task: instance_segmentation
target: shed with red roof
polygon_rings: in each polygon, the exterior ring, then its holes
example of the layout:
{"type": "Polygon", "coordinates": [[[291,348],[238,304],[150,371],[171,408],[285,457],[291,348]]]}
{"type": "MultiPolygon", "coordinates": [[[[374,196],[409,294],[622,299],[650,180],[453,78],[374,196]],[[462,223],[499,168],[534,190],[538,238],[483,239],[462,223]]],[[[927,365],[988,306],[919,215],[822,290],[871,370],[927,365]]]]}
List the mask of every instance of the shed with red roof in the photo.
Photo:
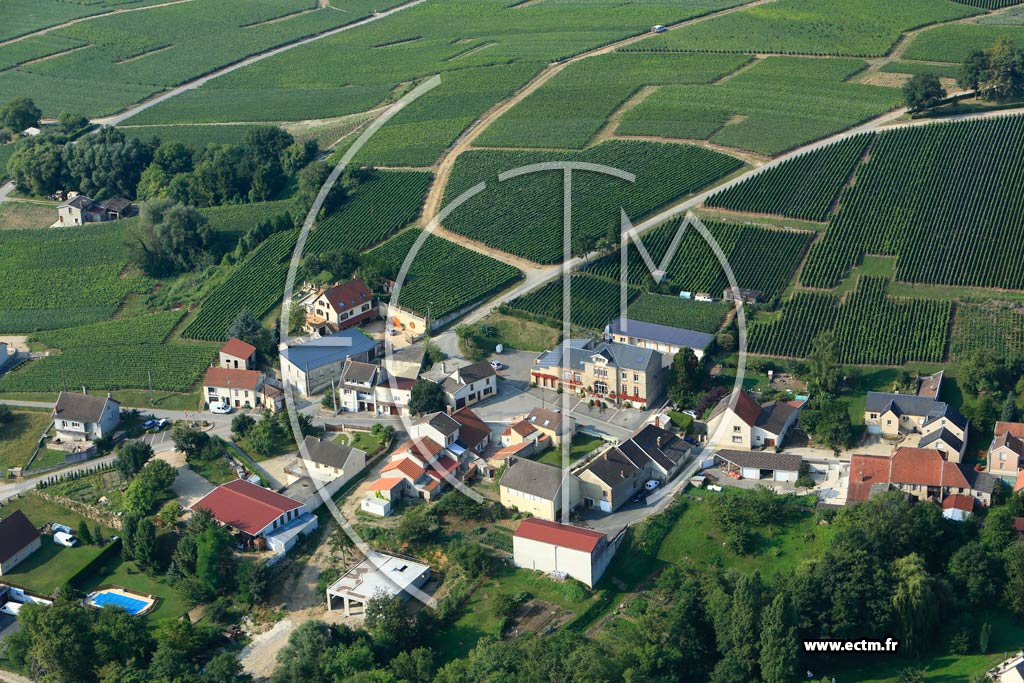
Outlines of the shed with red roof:
{"type": "Polygon", "coordinates": [[[540,571],[560,577],[573,577],[591,588],[597,583],[610,562],[624,535],[625,527],[610,540],[606,534],[572,525],[528,517],[520,523],[513,536],[513,559],[515,566],[540,571]]]}
{"type": "Polygon", "coordinates": [[[256,365],[256,347],[237,338],[231,337],[221,348],[219,352],[219,364],[220,368],[251,370],[255,369],[256,365]]]}

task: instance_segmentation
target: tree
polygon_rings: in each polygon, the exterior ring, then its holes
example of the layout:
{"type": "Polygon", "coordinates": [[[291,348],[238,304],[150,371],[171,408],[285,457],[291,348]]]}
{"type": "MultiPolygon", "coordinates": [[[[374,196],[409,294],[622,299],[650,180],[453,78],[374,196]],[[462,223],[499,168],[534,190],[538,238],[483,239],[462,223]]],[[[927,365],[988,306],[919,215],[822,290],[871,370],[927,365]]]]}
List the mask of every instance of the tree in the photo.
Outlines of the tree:
{"type": "Polygon", "coordinates": [[[161,277],[195,269],[210,262],[208,250],[210,243],[210,231],[207,219],[194,208],[177,203],[169,199],[158,199],[142,203],[139,217],[129,234],[128,241],[136,260],[146,273],[155,277],[161,277]]]}
{"type": "Polygon", "coordinates": [[[809,392],[812,396],[835,395],[839,388],[840,370],[837,360],[837,353],[834,335],[831,330],[824,330],[816,336],[812,343],[812,348],[807,359],[807,383],[809,392]]]}
{"type": "Polygon", "coordinates": [[[1015,391],[1011,390],[1007,394],[1006,398],[1003,403],[1001,410],[1000,420],[1007,422],[1015,422],[1017,418],[1017,408],[1016,403],[1017,397],[1015,391]]]}
{"type": "Polygon", "coordinates": [[[136,475],[154,455],[154,451],[148,443],[139,441],[134,441],[123,444],[118,447],[114,462],[114,467],[124,480],[128,480],[136,475]]]}
{"type": "Polygon", "coordinates": [[[961,595],[969,608],[982,608],[994,603],[1001,591],[1004,579],[1004,568],[1002,559],[979,541],[972,541],[962,546],[953,553],[947,565],[947,574],[957,589],[954,594],[961,595]]]}
{"type": "Polygon", "coordinates": [[[290,309],[288,319],[288,329],[290,335],[299,335],[304,331],[307,317],[306,310],[302,306],[294,305],[290,309]]]}
{"type": "Polygon", "coordinates": [[[240,600],[251,606],[263,601],[269,587],[269,578],[266,564],[262,562],[243,562],[238,566],[237,577],[237,593],[240,600]]]}
{"type": "Polygon", "coordinates": [[[940,583],[928,574],[922,558],[917,553],[912,553],[896,560],[894,564],[896,583],[892,598],[902,638],[901,645],[908,653],[915,654],[921,652],[928,644],[937,624],[941,590],[940,583]]]}
{"type": "Polygon", "coordinates": [[[364,621],[365,627],[375,642],[387,648],[393,647],[402,639],[406,638],[413,624],[402,600],[396,595],[391,595],[381,592],[370,598],[366,604],[364,621]]]}
{"type": "Polygon", "coordinates": [[[134,198],[141,175],[153,159],[153,147],[135,138],[127,138],[121,130],[113,127],[104,127],[64,149],[68,172],[73,182],[82,193],[98,198],[121,197],[134,198]]]}
{"type": "Polygon", "coordinates": [[[156,544],[156,533],[155,526],[149,518],[141,518],[133,534],[132,543],[134,560],[145,570],[151,572],[157,568],[156,544]]]}
{"type": "Polygon", "coordinates": [[[81,519],[77,528],[77,538],[85,545],[94,545],[94,540],[91,531],[85,519],[81,519]]]}
{"type": "Polygon", "coordinates": [[[947,94],[936,75],[932,73],[920,73],[915,75],[903,85],[903,96],[910,112],[919,112],[933,107],[946,98],[947,94]]]}
{"type": "Polygon", "coordinates": [[[984,525],[980,533],[980,541],[992,552],[1001,552],[1006,548],[1013,544],[1016,535],[1013,526],[1012,513],[1009,507],[1004,505],[990,508],[987,512],[984,525]]]}
{"type": "Polygon", "coordinates": [[[249,415],[245,413],[238,413],[233,419],[231,425],[231,431],[236,441],[244,437],[249,434],[256,421],[249,415]]]}
{"type": "Polygon", "coordinates": [[[262,326],[259,321],[248,310],[241,310],[227,332],[227,336],[240,339],[256,347],[259,352],[265,356],[273,355],[276,342],[273,332],[262,326]]]}
{"type": "Polygon", "coordinates": [[[47,196],[65,187],[69,181],[65,158],[65,149],[63,145],[57,144],[45,135],[19,141],[7,163],[7,174],[12,177],[20,190],[38,196],[47,196]]]}
{"type": "Polygon", "coordinates": [[[265,419],[257,423],[250,431],[248,437],[248,443],[249,449],[255,454],[261,457],[269,457],[273,449],[275,441],[275,425],[274,421],[265,419]]]}
{"type": "Polygon", "coordinates": [[[798,648],[795,629],[792,624],[788,599],[785,592],[778,592],[762,615],[760,641],[760,654],[761,680],[765,683],[787,683],[795,679],[798,648]]]}
{"type": "Polygon", "coordinates": [[[1004,593],[1006,605],[1017,617],[1024,617],[1024,543],[1014,542],[1005,551],[1006,582],[1004,593]]]}
{"type": "Polygon", "coordinates": [[[926,679],[925,677],[926,669],[915,667],[906,667],[899,671],[896,678],[896,683],[925,683],[926,679]]]}
{"type": "Polygon", "coordinates": [[[695,395],[703,389],[706,381],[705,367],[703,362],[697,358],[693,350],[687,347],[676,353],[671,366],[668,393],[668,398],[678,405],[688,404],[692,401],[695,395]]]}
{"type": "Polygon", "coordinates": [[[410,393],[408,408],[411,414],[415,416],[444,410],[446,405],[444,392],[440,384],[421,378],[416,381],[410,393]]]}
{"type": "Polygon", "coordinates": [[[61,111],[58,116],[58,120],[62,133],[66,136],[74,136],[89,128],[92,125],[86,116],[65,111],[61,111]]]}
{"type": "Polygon", "coordinates": [[[176,425],[172,430],[171,437],[176,449],[184,454],[187,460],[191,460],[197,458],[210,443],[210,436],[205,432],[201,430],[189,428],[184,425],[176,425]]]}
{"type": "Polygon", "coordinates": [[[961,388],[973,394],[997,391],[1005,379],[1006,370],[1004,361],[990,348],[981,348],[967,353],[961,362],[958,382],[961,388]]]}
{"type": "Polygon", "coordinates": [[[30,127],[35,127],[39,125],[42,113],[32,100],[26,97],[20,96],[12,99],[0,112],[0,125],[15,133],[20,133],[30,127]]]}
{"type": "Polygon", "coordinates": [[[196,538],[196,576],[213,594],[219,594],[230,589],[234,582],[235,573],[232,553],[234,546],[234,542],[230,534],[225,528],[215,525],[210,525],[196,538]]]}
{"type": "Polygon", "coordinates": [[[49,606],[26,604],[19,614],[18,620],[21,628],[26,634],[27,646],[26,661],[34,679],[55,683],[75,683],[79,681],[88,681],[90,677],[82,672],[83,662],[93,662],[95,658],[95,649],[90,627],[91,613],[79,602],[66,599],[59,599],[49,606]]]}
{"type": "Polygon", "coordinates": [[[984,51],[976,49],[970,52],[961,65],[960,71],[957,80],[958,85],[962,88],[978,91],[982,83],[986,80],[989,67],[988,58],[984,51]]]}
{"type": "Polygon", "coordinates": [[[820,404],[819,417],[814,431],[814,435],[817,441],[830,447],[837,452],[848,446],[853,439],[853,430],[849,412],[845,404],[829,397],[820,404]]]}
{"type": "Polygon", "coordinates": [[[175,525],[181,517],[183,510],[180,504],[176,500],[171,500],[164,504],[156,516],[161,523],[169,527],[175,525]]]}
{"type": "Polygon", "coordinates": [[[1024,53],[1018,49],[1013,41],[1004,36],[998,39],[997,43],[987,52],[988,62],[988,69],[987,76],[984,86],[984,96],[996,99],[1005,99],[1019,96],[1024,90],[1024,53]]]}

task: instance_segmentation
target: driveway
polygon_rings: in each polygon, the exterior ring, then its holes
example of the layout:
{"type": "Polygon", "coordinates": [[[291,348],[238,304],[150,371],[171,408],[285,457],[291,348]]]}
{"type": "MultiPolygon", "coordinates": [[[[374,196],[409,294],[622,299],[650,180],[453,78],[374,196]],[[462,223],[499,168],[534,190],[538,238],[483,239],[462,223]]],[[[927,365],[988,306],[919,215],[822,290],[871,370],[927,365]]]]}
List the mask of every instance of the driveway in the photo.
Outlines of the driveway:
{"type": "Polygon", "coordinates": [[[184,454],[173,450],[159,453],[156,457],[166,462],[176,468],[178,473],[171,487],[176,496],[180,505],[186,509],[199,500],[214,489],[213,485],[201,476],[193,471],[186,463],[184,454]]]}

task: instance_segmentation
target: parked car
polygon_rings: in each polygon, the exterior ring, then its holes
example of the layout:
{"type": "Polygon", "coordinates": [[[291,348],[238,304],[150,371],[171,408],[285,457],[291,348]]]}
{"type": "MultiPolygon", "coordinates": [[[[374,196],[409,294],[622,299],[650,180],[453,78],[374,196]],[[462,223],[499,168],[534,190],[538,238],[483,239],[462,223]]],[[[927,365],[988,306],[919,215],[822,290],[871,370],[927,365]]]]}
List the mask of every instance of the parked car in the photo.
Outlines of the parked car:
{"type": "Polygon", "coordinates": [[[698,420],[700,416],[699,415],[695,410],[684,410],[681,414],[687,415],[694,419],[694,420],[698,420]]]}
{"type": "Polygon", "coordinates": [[[495,360],[491,360],[490,363],[491,367],[496,371],[500,371],[504,366],[500,361],[495,360]]]}
{"type": "Polygon", "coordinates": [[[651,31],[655,33],[662,33],[666,31],[667,30],[665,26],[660,24],[652,27],[651,31]]]}
{"type": "Polygon", "coordinates": [[[170,425],[170,421],[166,418],[162,418],[157,421],[156,428],[157,431],[163,430],[165,428],[170,425]]]}
{"type": "Polygon", "coordinates": [[[77,539],[72,535],[68,533],[58,531],[53,535],[54,542],[65,547],[72,547],[76,545],[77,539]]]}
{"type": "Polygon", "coordinates": [[[157,420],[151,419],[146,421],[142,424],[142,428],[147,431],[153,428],[157,425],[157,420]]]}
{"type": "Polygon", "coordinates": [[[661,482],[657,480],[652,479],[647,481],[643,487],[648,491],[654,491],[660,486],[661,482]]]}
{"type": "Polygon", "coordinates": [[[684,442],[691,446],[696,447],[700,445],[697,440],[690,436],[684,436],[683,438],[684,442]]]}
{"type": "Polygon", "coordinates": [[[73,535],[74,531],[69,527],[65,525],[54,522],[50,522],[50,528],[53,533],[62,532],[69,535],[73,535]]]}
{"type": "Polygon", "coordinates": [[[231,413],[232,409],[230,405],[224,402],[215,401],[210,403],[209,408],[210,412],[217,414],[227,414],[231,413]]]}

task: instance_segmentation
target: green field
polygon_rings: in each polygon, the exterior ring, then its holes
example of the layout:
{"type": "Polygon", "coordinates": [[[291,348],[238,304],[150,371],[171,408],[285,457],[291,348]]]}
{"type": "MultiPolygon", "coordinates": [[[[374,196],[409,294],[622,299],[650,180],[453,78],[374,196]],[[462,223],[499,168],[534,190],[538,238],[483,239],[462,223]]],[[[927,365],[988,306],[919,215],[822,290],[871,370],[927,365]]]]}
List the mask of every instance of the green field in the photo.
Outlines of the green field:
{"type": "Polygon", "coordinates": [[[885,0],[830,0],[826,13],[818,0],[780,0],[708,20],[642,41],[637,47],[654,50],[778,53],[875,57],[885,54],[904,31],[932,23],[968,16],[981,10],[945,0],[904,0],[896,4],[885,0]]]}
{"type": "MultiPolygon", "coordinates": [[[[571,280],[570,318],[573,326],[601,332],[620,312],[620,295],[619,284],[584,274],[575,274],[571,280]]],[[[562,303],[563,295],[561,278],[550,282],[542,287],[513,300],[506,305],[508,309],[529,314],[559,325],[564,318],[562,303]]],[[[627,296],[630,301],[639,294],[639,289],[630,287],[627,296]]]]}
{"type": "Polygon", "coordinates": [[[992,23],[978,23],[968,22],[939,27],[922,33],[915,37],[903,55],[905,59],[954,63],[959,64],[973,50],[980,50],[990,48],[1002,37],[1007,37],[1013,40],[1019,45],[1024,41],[1024,27],[1018,23],[1007,25],[999,25],[992,23]]]}
{"type": "MultiPolygon", "coordinates": [[[[705,221],[705,225],[718,244],[735,275],[739,287],[758,290],[769,300],[780,295],[789,283],[814,233],[809,232],[705,221]],[[763,254],[773,254],[771,259],[764,258],[763,254]]],[[[729,283],[722,266],[703,236],[696,229],[688,228],[674,257],[666,268],[667,282],[674,289],[695,292],[710,292],[717,300],[729,283]]],[[[643,243],[656,264],[660,264],[678,230],[681,219],[674,219],[643,234],[643,243]]],[[[616,252],[585,266],[584,271],[618,283],[620,276],[621,254],[616,252]]],[[[628,265],[628,281],[632,285],[648,288],[655,284],[645,263],[631,244],[628,265]]]]}
{"type": "Polygon", "coordinates": [[[209,144],[239,144],[250,131],[260,128],[260,124],[232,124],[230,125],[182,125],[138,126],[132,125],[118,127],[128,138],[135,138],[147,142],[155,138],[162,142],[177,141],[200,150],[209,144]]]}
{"type": "Polygon", "coordinates": [[[720,84],[700,86],[663,86],[625,114],[616,132],[626,135],[651,135],[682,139],[705,139],[722,145],[773,155],[840,131],[872,118],[903,103],[900,92],[892,88],[846,82],[852,75],[866,66],[864,61],[849,59],[815,59],[776,56],[765,58],[720,84]]]}
{"type": "Polygon", "coordinates": [[[735,158],[694,146],[635,141],[611,141],[580,152],[474,150],[460,156],[445,191],[445,202],[451,201],[466,189],[482,181],[489,183],[487,189],[465,203],[445,221],[444,227],[502,250],[541,263],[561,262],[563,252],[563,180],[561,171],[545,171],[503,181],[496,180],[500,173],[526,165],[545,162],[568,161],[602,164],[637,175],[635,183],[596,172],[576,171],[573,176],[573,250],[577,253],[588,250],[577,241],[593,243],[611,233],[618,242],[621,208],[635,220],[674,200],[679,199],[740,168],[743,164],[735,158]]]}
{"type": "Polygon", "coordinates": [[[478,145],[549,148],[581,148],[595,136],[611,115],[642,87],[654,86],[710,83],[746,64],[752,58],[741,55],[699,55],[611,53],[573,63],[495,122],[477,141],[478,145]]]}
{"type": "Polygon", "coordinates": [[[980,350],[997,350],[1009,360],[1024,358],[1024,311],[1019,307],[1007,304],[962,304],[957,304],[951,333],[949,355],[951,360],[956,361],[962,360],[969,353],[980,350]]]}
{"type": "Polygon", "coordinates": [[[64,0],[4,0],[5,21],[0,31],[0,42],[62,23],[83,17],[96,15],[118,9],[156,4],[165,0],[96,0],[84,2],[68,2],[64,0]]]}
{"type": "Polygon", "coordinates": [[[53,223],[56,218],[56,207],[51,204],[41,204],[26,202],[13,202],[7,201],[0,205],[0,230],[45,228],[53,223]]]}
{"type": "Polygon", "coordinates": [[[809,287],[835,287],[864,254],[896,255],[896,280],[946,285],[1024,289],[1024,271],[1018,266],[1024,258],[1024,247],[1017,228],[1024,220],[1024,196],[1018,191],[1024,178],[1024,116],[1006,116],[1000,118],[906,128],[878,134],[871,150],[870,160],[858,167],[853,184],[842,193],[838,212],[821,241],[812,246],[800,280],[809,287]]]}
{"type": "MultiPolygon", "coordinates": [[[[431,234],[411,259],[406,279],[399,294],[399,304],[403,307],[434,319],[443,317],[468,305],[484,300],[504,289],[522,277],[520,271],[514,267],[431,234]]],[[[405,231],[369,252],[397,274],[410,256],[415,243],[421,234],[419,229],[405,231]]]]}
{"type": "Polygon", "coordinates": [[[20,41],[0,47],[0,72],[24,63],[51,55],[80,47],[86,45],[84,41],[52,34],[43,34],[43,35],[28,37],[20,41]]]}
{"type": "Polygon", "coordinates": [[[697,302],[676,297],[649,293],[645,293],[634,301],[628,308],[629,319],[714,334],[719,329],[725,316],[732,308],[730,304],[715,302],[697,302]]]}
{"type": "Polygon", "coordinates": [[[799,291],[783,304],[780,312],[769,320],[755,320],[750,328],[749,346],[751,353],[787,357],[806,357],[814,338],[823,330],[833,330],[840,363],[899,365],[912,361],[939,362],[944,360],[952,307],[949,302],[918,299],[894,299],[887,295],[888,280],[871,276],[861,276],[854,291],[846,295],[844,302],[830,293],[799,291]]]}
{"type": "Polygon", "coordinates": [[[51,423],[52,418],[49,412],[22,411],[12,411],[13,419],[4,425],[0,433],[0,466],[5,472],[12,467],[24,467],[35,449],[39,439],[51,423]]]}
{"type": "Polygon", "coordinates": [[[867,149],[873,137],[871,134],[860,134],[809,152],[768,170],[712,196],[705,204],[710,207],[716,207],[739,211],[782,215],[812,221],[824,221],[828,218],[833,202],[867,149]]]}

